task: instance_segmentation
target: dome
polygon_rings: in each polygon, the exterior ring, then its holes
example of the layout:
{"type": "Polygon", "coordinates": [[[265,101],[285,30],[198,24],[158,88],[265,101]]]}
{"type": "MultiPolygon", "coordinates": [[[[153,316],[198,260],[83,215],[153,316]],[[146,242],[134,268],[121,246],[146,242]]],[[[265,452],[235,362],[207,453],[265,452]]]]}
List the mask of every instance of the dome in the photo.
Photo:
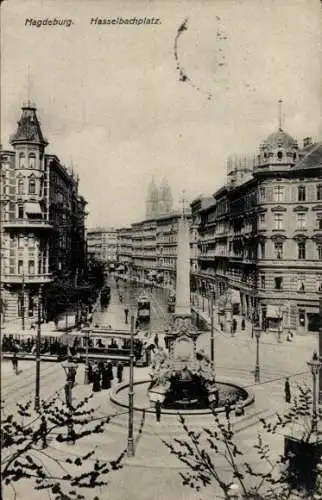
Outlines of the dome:
{"type": "Polygon", "coordinates": [[[263,146],[265,146],[271,149],[276,149],[274,148],[282,147],[286,149],[291,148],[298,147],[297,141],[288,134],[281,129],[279,129],[279,130],[269,135],[267,139],[264,141],[263,146]]]}

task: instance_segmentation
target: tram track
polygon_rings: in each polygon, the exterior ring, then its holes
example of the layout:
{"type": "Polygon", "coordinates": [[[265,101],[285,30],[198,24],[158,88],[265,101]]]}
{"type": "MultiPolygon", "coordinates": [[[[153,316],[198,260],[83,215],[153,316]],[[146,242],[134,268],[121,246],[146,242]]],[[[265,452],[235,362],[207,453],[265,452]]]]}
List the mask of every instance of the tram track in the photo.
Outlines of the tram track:
{"type": "MultiPolygon", "coordinates": [[[[12,405],[19,401],[20,398],[26,399],[32,394],[34,389],[33,385],[35,381],[35,371],[31,372],[31,370],[26,377],[23,371],[21,374],[17,375],[17,379],[14,379],[14,383],[11,383],[12,380],[4,386],[2,383],[1,392],[1,398],[4,403],[12,405]],[[18,377],[22,374],[23,379],[18,377]]],[[[44,367],[44,368],[41,372],[41,387],[52,387],[52,384],[56,378],[57,383],[58,382],[57,377],[57,364],[44,367]]],[[[53,391],[53,395],[58,388],[53,391]]],[[[62,378],[63,380],[63,373],[62,378]]]]}

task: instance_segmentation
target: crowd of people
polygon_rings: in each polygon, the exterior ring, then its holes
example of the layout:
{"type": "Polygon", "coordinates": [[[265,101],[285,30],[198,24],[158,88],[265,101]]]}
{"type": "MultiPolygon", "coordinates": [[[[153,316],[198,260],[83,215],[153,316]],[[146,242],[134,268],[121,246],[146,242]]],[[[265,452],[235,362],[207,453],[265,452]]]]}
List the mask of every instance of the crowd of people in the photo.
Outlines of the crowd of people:
{"type": "Polygon", "coordinates": [[[102,390],[110,389],[114,379],[116,379],[119,384],[123,381],[123,371],[124,367],[121,361],[116,364],[116,373],[114,376],[113,363],[111,362],[106,362],[101,361],[89,363],[88,368],[88,380],[92,385],[92,392],[98,392],[102,390]]]}
{"type": "MultiPolygon", "coordinates": [[[[8,352],[15,353],[22,352],[26,353],[35,354],[36,352],[36,337],[31,336],[27,338],[25,336],[21,337],[12,335],[13,334],[8,335],[4,334],[2,338],[2,352],[8,352]]],[[[41,354],[45,354],[61,356],[65,356],[67,353],[67,346],[63,344],[57,339],[51,339],[45,338],[41,340],[40,350],[41,354]]]]}

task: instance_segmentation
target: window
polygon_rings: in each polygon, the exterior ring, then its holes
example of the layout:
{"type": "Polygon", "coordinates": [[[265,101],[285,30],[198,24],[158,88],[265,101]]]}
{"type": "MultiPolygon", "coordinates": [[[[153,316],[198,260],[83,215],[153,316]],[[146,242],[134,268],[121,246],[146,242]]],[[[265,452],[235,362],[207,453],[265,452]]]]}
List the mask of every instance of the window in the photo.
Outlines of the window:
{"type": "Polygon", "coordinates": [[[18,274],[23,274],[23,262],[24,261],[20,260],[18,262],[18,274]]]}
{"type": "Polygon", "coordinates": [[[265,289],[265,275],[261,275],[261,283],[260,285],[262,289],[265,289]]]}
{"type": "Polygon", "coordinates": [[[322,201],[322,184],[318,185],[317,184],[316,191],[316,197],[318,201],[322,201]]]}
{"type": "Polygon", "coordinates": [[[18,194],[22,195],[23,193],[24,195],[24,181],[23,179],[19,179],[18,182],[18,194]]]}
{"type": "Polygon", "coordinates": [[[283,259],[283,243],[281,242],[275,242],[274,245],[275,256],[277,260],[283,259]]]}
{"type": "Polygon", "coordinates": [[[299,186],[298,189],[298,201],[300,201],[302,202],[306,200],[306,190],[305,186],[299,186]]]}
{"type": "Polygon", "coordinates": [[[297,216],[297,221],[296,228],[299,229],[305,229],[306,227],[306,214],[304,213],[298,213],[297,216]]]}
{"type": "Polygon", "coordinates": [[[24,240],[23,236],[19,235],[17,237],[17,248],[20,249],[24,248],[24,240]]]}
{"type": "Polygon", "coordinates": [[[283,152],[282,151],[278,151],[277,156],[279,160],[280,158],[280,161],[283,157],[283,152]]]}
{"type": "Polygon", "coordinates": [[[304,327],[305,325],[305,310],[303,309],[299,309],[299,323],[301,327],[304,327]]]}
{"type": "Polygon", "coordinates": [[[274,216],[275,229],[279,230],[283,229],[283,214],[281,213],[275,213],[274,216]]]}
{"type": "Polygon", "coordinates": [[[282,202],[284,199],[284,186],[278,185],[276,187],[275,185],[273,189],[274,201],[278,202],[282,202]]]}
{"type": "Polygon", "coordinates": [[[275,277],[274,279],[275,289],[280,290],[282,289],[282,284],[283,278],[281,277],[275,277]]]}
{"type": "Polygon", "coordinates": [[[317,214],[317,228],[320,230],[322,230],[322,213],[318,213],[320,214],[317,214]]]}
{"type": "Polygon", "coordinates": [[[306,246],[305,242],[298,242],[298,259],[303,260],[306,258],[306,246]]]}
{"type": "Polygon", "coordinates": [[[24,168],[24,161],[25,157],[24,153],[20,153],[19,156],[19,168],[24,168]]]}
{"type": "Polygon", "coordinates": [[[28,273],[31,274],[35,274],[35,265],[34,260],[29,260],[28,265],[28,273]]]}
{"type": "Polygon", "coordinates": [[[265,200],[266,192],[265,187],[260,187],[260,200],[263,201],[265,200]]]}
{"type": "Polygon", "coordinates": [[[318,243],[317,246],[317,248],[318,260],[322,260],[322,243],[318,243]]]}
{"type": "Polygon", "coordinates": [[[28,160],[29,168],[35,168],[35,161],[36,157],[34,153],[30,153],[28,156],[28,160]]]}
{"type": "Polygon", "coordinates": [[[35,194],[36,192],[36,182],[34,178],[31,178],[29,181],[29,194],[35,194]]]}
{"type": "Polygon", "coordinates": [[[18,217],[19,219],[23,219],[24,217],[24,209],[23,205],[19,205],[21,206],[18,206],[18,217]]]}

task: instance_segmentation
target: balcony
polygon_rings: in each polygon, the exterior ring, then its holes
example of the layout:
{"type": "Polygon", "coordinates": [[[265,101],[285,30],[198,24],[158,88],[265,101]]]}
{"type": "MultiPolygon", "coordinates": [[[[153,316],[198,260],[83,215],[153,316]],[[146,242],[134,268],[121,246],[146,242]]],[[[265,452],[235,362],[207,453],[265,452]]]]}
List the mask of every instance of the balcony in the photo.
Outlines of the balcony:
{"type": "Polygon", "coordinates": [[[24,276],[21,274],[4,274],[3,279],[4,283],[21,284],[23,280],[25,284],[44,284],[48,283],[52,281],[52,274],[48,273],[46,274],[24,274],[24,276]]]}
{"type": "Polygon", "coordinates": [[[21,229],[25,228],[28,229],[52,229],[53,225],[47,221],[42,219],[29,219],[23,218],[25,219],[20,219],[16,218],[18,219],[14,219],[7,221],[3,221],[2,225],[4,229],[10,230],[21,229]]]}

